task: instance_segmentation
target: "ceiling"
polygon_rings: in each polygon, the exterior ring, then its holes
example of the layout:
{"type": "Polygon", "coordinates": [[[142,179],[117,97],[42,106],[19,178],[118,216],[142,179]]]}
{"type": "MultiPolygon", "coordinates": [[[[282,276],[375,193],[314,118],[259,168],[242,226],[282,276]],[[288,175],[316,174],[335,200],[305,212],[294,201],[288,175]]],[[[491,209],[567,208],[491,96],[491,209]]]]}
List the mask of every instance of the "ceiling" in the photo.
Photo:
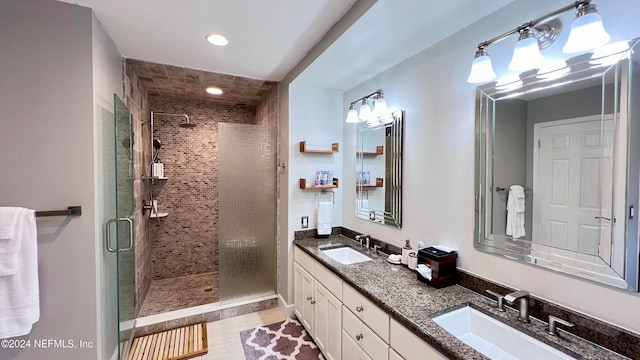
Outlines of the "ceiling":
{"type": "Polygon", "coordinates": [[[263,80],[280,81],[348,10],[356,0],[287,0],[267,1],[243,0],[59,0],[92,8],[105,29],[124,57],[171,65],[263,80]],[[223,47],[212,46],[205,39],[206,35],[214,32],[224,34],[230,43],[223,47]]]}
{"type": "MultiPolygon", "coordinates": [[[[483,1],[481,6],[473,6],[476,2],[472,0],[427,1],[423,0],[379,0],[372,7],[299,76],[295,79],[294,84],[299,85],[342,90],[347,90],[369,79],[383,71],[438,42],[495,11],[511,3],[516,0],[501,0],[483,1]]],[[[473,56],[473,48],[470,52],[473,56]]]]}

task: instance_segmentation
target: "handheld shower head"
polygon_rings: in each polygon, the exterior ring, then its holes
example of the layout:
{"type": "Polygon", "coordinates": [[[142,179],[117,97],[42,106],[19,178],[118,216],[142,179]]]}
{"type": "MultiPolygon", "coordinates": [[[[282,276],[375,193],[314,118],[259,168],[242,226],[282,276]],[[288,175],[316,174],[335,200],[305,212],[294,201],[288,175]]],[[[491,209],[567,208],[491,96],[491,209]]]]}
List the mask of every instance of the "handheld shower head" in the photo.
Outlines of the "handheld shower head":
{"type": "Polygon", "coordinates": [[[161,142],[159,140],[155,139],[153,141],[153,148],[157,150],[161,148],[161,142]]]}

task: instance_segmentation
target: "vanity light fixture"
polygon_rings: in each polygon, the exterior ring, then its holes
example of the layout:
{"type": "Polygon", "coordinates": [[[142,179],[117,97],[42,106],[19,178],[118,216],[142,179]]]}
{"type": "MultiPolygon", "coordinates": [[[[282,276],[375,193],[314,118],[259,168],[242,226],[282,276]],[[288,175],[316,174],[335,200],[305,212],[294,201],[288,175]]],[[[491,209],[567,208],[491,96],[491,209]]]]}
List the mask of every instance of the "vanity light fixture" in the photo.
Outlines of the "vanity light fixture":
{"type": "Polygon", "coordinates": [[[578,53],[594,49],[603,45],[609,41],[610,37],[603,28],[601,16],[597,13],[596,6],[589,0],[578,0],[571,4],[522,25],[486,41],[480,43],[471,67],[471,71],[467,81],[471,83],[483,83],[494,80],[496,76],[492,66],[491,60],[486,50],[489,45],[502,40],[514,34],[519,34],[519,39],[514,50],[513,56],[509,66],[509,70],[522,72],[540,67],[544,60],[539,50],[547,48],[556,40],[562,29],[562,23],[556,16],[575,8],[576,17],[572,24],[569,39],[563,49],[563,53],[578,53]]]}
{"type": "Polygon", "coordinates": [[[210,43],[217,46],[225,46],[228,44],[228,40],[225,36],[218,33],[211,33],[213,34],[209,34],[206,36],[206,40],[210,43]]]}
{"type": "Polygon", "coordinates": [[[382,90],[378,90],[370,94],[362,97],[350,103],[346,121],[348,123],[357,123],[361,121],[366,121],[370,125],[374,122],[379,123],[379,118],[388,116],[388,110],[382,90]],[[368,101],[372,101],[374,105],[373,111],[368,101]],[[359,113],[356,109],[356,105],[360,104],[359,109],[359,113]]]}
{"type": "Polygon", "coordinates": [[[223,90],[217,87],[212,87],[214,86],[206,88],[206,92],[213,95],[221,95],[223,92],[223,90]]]}

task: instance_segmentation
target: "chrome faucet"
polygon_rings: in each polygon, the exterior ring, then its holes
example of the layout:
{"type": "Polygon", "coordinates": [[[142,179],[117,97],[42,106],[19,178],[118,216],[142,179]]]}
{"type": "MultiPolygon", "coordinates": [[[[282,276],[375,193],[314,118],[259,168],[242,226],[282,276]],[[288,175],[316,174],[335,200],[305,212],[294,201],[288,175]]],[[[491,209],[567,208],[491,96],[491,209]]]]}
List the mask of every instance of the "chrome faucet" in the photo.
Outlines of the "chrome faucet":
{"type": "Polygon", "coordinates": [[[356,235],[355,238],[356,241],[359,241],[361,247],[366,246],[366,249],[369,249],[370,241],[370,235],[366,234],[361,234],[363,235],[356,235]],[[363,239],[366,239],[366,245],[363,245],[363,239]]]}
{"type": "Polygon", "coordinates": [[[526,291],[520,290],[508,294],[504,296],[504,299],[507,303],[512,304],[517,300],[519,300],[519,320],[526,323],[530,322],[529,317],[529,293],[526,291]]]}
{"type": "Polygon", "coordinates": [[[548,329],[548,333],[553,336],[559,335],[558,334],[557,329],[557,325],[560,324],[569,327],[573,327],[575,324],[569,322],[555,316],[551,315],[549,315],[548,329]]]}

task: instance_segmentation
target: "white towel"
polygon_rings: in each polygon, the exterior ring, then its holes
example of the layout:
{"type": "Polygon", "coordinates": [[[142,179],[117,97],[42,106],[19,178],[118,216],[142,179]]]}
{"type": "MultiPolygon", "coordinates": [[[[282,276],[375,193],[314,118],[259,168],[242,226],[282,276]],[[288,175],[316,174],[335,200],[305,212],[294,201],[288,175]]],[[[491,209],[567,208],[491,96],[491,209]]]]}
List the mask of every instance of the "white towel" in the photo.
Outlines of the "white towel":
{"type": "Polygon", "coordinates": [[[21,239],[21,234],[23,223],[22,213],[25,209],[17,207],[0,207],[0,276],[14,274],[17,270],[17,260],[21,239]]]}
{"type": "Polygon", "coordinates": [[[317,231],[318,235],[330,235],[332,230],[332,206],[333,206],[332,202],[324,201],[319,202],[318,208],[317,221],[317,231]]]}
{"type": "Polygon", "coordinates": [[[519,185],[511,185],[508,195],[507,208],[507,217],[506,234],[513,237],[514,239],[524,237],[525,235],[525,195],[524,188],[519,185]]]}
{"type": "Polygon", "coordinates": [[[0,339],[8,338],[25,335],[31,332],[32,324],[38,321],[40,316],[38,274],[37,241],[35,213],[33,210],[23,209],[22,213],[17,221],[22,221],[21,239],[18,255],[17,272],[11,275],[0,276],[0,339]]]}

